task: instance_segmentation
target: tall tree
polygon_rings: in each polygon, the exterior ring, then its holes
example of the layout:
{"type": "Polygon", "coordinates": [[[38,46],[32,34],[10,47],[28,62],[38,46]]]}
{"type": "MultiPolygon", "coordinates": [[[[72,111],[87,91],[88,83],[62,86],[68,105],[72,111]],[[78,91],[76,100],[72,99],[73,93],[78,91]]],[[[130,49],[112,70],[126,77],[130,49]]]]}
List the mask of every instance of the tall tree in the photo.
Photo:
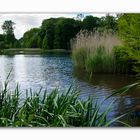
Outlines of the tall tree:
{"type": "Polygon", "coordinates": [[[82,22],[73,19],[67,18],[61,18],[61,20],[60,18],[56,24],[55,29],[55,34],[54,47],[58,49],[70,49],[70,39],[74,37],[80,30],[81,29],[81,25],[80,23],[82,22]]]}
{"type": "Polygon", "coordinates": [[[14,25],[15,23],[14,22],[10,20],[7,20],[3,23],[2,28],[5,34],[14,34],[14,27],[15,29],[14,25]]]}
{"type": "Polygon", "coordinates": [[[42,41],[40,36],[37,36],[37,46],[38,48],[42,48],[42,41]]]}
{"type": "Polygon", "coordinates": [[[5,42],[8,44],[14,44],[15,39],[16,41],[14,33],[15,26],[14,28],[15,23],[14,22],[10,20],[7,20],[3,23],[2,28],[3,29],[5,36],[5,42]]]}
{"type": "Polygon", "coordinates": [[[108,14],[106,16],[101,18],[101,27],[105,28],[106,29],[112,29],[114,32],[117,28],[117,21],[116,17],[112,16],[108,14]]]}
{"type": "Polygon", "coordinates": [[[30,48],[35,48],[39,47],[37,43],[38,37],[39,37],[39,33],[40,29],[38,28],[33,28],[28,31],[24,33],[22,41],[23,47],[30,48]]]}
{"type": "Polygon", "coordinates": [[[42,47],[44,49],[48,49],[47,42],[47,36],[45,36],[43,40],[42,47]]]}
{"type": "Polygon", "coordinates": [[[83,21],[82,24],[82,29],[87,29],[85,30],[92,31],[94,29],[99,27],[101,22],[100,19],[101,18],[95,17],[94,17],[90,15],[91,16],[86,16],[83,21]]]}
{"type": "Polygon", "coordinates": [[[53,45],[54,39],[54,33],[55,31],[54,32],[55,28],[56,21],[59,19],[51,18],[49,19],[47,19],[42,22],[41,31],[40,32],[42,36],[42,38],[46,37],[47,41],[47,48],[49,49],[53,49],[54,45],[53,47],[54,43],[53,45]]]}

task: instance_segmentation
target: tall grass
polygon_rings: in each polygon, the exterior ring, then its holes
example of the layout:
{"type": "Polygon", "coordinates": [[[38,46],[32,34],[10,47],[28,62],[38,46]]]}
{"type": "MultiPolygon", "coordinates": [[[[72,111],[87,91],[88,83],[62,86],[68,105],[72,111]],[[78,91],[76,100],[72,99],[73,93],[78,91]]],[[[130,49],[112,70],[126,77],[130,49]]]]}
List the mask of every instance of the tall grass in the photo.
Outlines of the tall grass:
{"type": "Polygon", "coordinates": [[[101,113],[100,110],[101,109],[104,102],[100,104],[93,97],[89,97],[86,101],[81,100],[78,98],[79,92],[78,90],[71,87],[65,92],[61,94],[60,95],[57,89],[54,89],[49,95],[45,90],[42,94],[41,90],[33,93],[32,90],[28,91],[27,89],[26,93],[26,97],[22,102],[20,98],[21,92],[20,94],[19,86],[17,86],[13,92],[9,90],[8,89],[8,84],[6,81],[0,93],[0,126],[13,127],[71,127],[88,126],[88,127],[92,126],[101,127],[99,126],[104,126],[106,127],[111,125],[115,122],[118,122],[124,125],[127,125],[119,120],[119,119],[126,115],[119,116],[111,120],[107,120],[107,116],[111,109],[113,102],[101,113]]]}
{"type": "Polygon", "coordinates": [[[72,39],[71,41],[72,53],[72,57],[74,61],[75,66],[82,68],[85,68],[87,72],[92,72],[112,73],[116,73],[117,71],[117,66],[115,58],[113,51],[113,48],[116,46],[121,45],[121,41],[118,38],[113,32],[109,31],[106,30],[106,31],[99,32],[99,31],[90,32],[86,31],[82,31],[77,34],[76,38],[72,39]]]}

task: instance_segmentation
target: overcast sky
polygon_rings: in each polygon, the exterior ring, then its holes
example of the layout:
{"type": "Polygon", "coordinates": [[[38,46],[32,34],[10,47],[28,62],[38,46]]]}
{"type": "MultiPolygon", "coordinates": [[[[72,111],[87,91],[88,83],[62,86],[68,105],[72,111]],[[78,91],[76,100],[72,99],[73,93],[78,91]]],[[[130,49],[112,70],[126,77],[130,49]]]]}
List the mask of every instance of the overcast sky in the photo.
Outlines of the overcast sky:
{"type": "MultiPolygon", "coordinates": [[[[69,17],[71,18],[76,17],[77,14],[73,14],[72,13],[68,14],[0,14],[0,34],[4,33],[3,32],[2,28],[1,27],[1,26],[4,22],[6,20],[12,20],[15,24],[15,31],[14,29],[15,36],[17,39],[21,38],[26,31],[32,28],[41,26],[42,20],[45,19],[52,17],[69,17]]],[[[92,14],[93,16],[96,16],[100,17],[106,15],[104,14],[92,14]]],[[[91,15],[91,14],[84,14],[84,16],[89,15],[91,15]]]]}

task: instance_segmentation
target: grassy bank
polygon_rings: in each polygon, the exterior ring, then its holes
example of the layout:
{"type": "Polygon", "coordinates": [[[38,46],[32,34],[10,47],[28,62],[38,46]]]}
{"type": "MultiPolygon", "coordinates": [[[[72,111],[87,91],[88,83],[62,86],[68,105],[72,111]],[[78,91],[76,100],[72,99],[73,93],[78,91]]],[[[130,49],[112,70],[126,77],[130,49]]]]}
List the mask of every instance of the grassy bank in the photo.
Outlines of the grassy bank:
{"type": "MultiPolygon", "coordinates": [[[[125,114],[122,115],[110,120],[106,117],[111,110],[112,105],[114,102],[113,100],[108,107],[102,112],[100,112],[100,109],[102,109],[102,105],[105,103],[105,99],[102,103],[99,104],[97,99],[92,98],[94,97],[90,97],[85,101],[84,101],[78,98],[79,92],[78,90],[71,87],[65,92],[64,93],[60,93],[57,89],[51,90],[53,91],[49,94],[45,91],[46,92],[37,91],[33,93],[32,90],[28,91],[26,91],[26,98],[21,100],[21,93],[19,89],[19,86],[16,87],[14,91],[12,91],[8,90],[8,84],[6,81],[0,93],[0,126],[13,127],[84,127],[91,127],[96,126],[94,127],[99,127],[103,126],[106,127],[110,126],[115,123],[119,123],[126,126],[128,125],[121,121],[120,120],[125,114]]],[[[115,94],[119,94],[129,89],[131,87],[127,87],[122,90],[120,90],[116,92],[113,93],[115,94]]]]}
{"type": "Polygon", "coordinates": [[[72,57],[74,61],[74,63],[76,67],[80,67],[86,69],[87,72],[92,73],[116,73],[120,71],[120,68],[118,68],[113,51],[113,48],[116,46],[121,45],[121,42],[113,32],[108,31],[98,32],[99,31],[93,32],[81,31],[77,36],[76,38],[71,41],[72,51],[72,57]]]}
{"type": "Polygon", "coordinates": [[[39,54],[54,53],[69,53],[72,51],[61,49],[55,49],[47,50],[36,48],[10,48],[12,49],[7,49],[1,50],[0,54],[8,55],[21,54],[39,54]]]}

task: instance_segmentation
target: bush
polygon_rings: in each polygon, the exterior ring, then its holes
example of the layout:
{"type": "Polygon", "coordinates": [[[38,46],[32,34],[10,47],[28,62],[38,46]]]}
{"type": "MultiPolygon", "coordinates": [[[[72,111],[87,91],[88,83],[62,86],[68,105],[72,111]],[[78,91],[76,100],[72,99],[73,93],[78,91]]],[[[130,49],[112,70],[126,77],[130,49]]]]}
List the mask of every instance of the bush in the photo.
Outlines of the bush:
{"type": "Polygon", "coordinates": [[[114,53],[116,58],[117,64],[118,69],[120,69],[120,72],[122,73],[126,72],[124,73],[135,73],[135,72],[139,73],[140,71],[140,50],[137,50],[131,47],[123,46],[118,46],[114,48],[114,53]]]}

